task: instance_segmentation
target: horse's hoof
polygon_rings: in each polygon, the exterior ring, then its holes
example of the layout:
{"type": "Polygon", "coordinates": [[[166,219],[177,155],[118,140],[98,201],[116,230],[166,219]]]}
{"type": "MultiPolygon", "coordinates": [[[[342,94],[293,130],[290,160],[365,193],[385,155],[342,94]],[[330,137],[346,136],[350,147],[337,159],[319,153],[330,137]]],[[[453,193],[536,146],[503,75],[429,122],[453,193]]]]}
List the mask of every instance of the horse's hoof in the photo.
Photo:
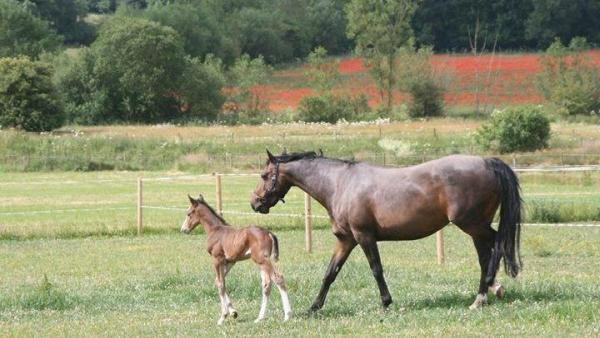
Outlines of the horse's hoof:
{"type": "Polygon", "coordinates": [[[317,304],[313,304],[309,309],[308,312],[310,313],[314,313],[321,309],[322,306],[321,306],[317,304]]]}
{"type": "Polygon", "coordinates": [[[475,300],[471,306],[468,308],[471,310],[481,309],[487,302],[487,296],[478,294],[475,300]]]}
{"type": "Polygon", "coordinates": [[[230,316],[231,316],[235,319],[239,318],[238,317],[238,312],[234,310],[235,311],[230,312],[230,316]]]}
{"type": "Polygon", "coordinates": [[[382,300],[382,305],[384,309],[385,310],[389,309],[388,308],[392,303],[392,298],[390,297],[391,298],[386,298],[382,300]]]}
{"type": "Polygon", "coordinates": [[[495,292],[495,297],[496,295],[497,299],[503,299],[505,294],[505,290],[501,285],[495,292]]]}

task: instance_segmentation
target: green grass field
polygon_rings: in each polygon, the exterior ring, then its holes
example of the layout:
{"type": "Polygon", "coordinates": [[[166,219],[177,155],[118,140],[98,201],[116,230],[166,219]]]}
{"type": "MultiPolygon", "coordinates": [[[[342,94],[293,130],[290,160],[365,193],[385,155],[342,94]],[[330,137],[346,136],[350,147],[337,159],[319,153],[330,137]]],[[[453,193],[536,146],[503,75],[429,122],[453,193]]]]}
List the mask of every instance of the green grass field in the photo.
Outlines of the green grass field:
{"type": "Polygon", "coordinates": [[[228,291],[241,316],[236,321],[228,320],[223,327],[216,327],[219,307],[210,258],[204,250],[204,234],[188,236],[177,234],[146,235],[142,237],[107,237],[80,239],[0,241],[0,265],[2,269],[0,288],[0,330],[3,336],[151,336],[163,335],[192,336],[330,336],[337,335],[372,336],[557,336],[597,336],[600,332],[600,288],[597,264],[599,258],[600,228],[569,228],[525,227],[523,231],[523,257],[526,268],[515,281],[499,274],[507,290],[506,299],[498,301],[491,297],[489,306],[480,311],[467,310],[477,289],[479,271],[475,253],[469,238],[454,227],[445,230],[447,263],[439,267],[435,262],[435,245],[433,237],[414,242],[392,242],[380,244],[385,273],[394,301],[388,312],[381,311],[376,285],[363,254],[358,249],[353,253],[334,284],[323,310],[314,316],[307,316],[306,311],[317,292],[332,248],[333,237],[328,230],[315,231],[314,253],[303,253],[303,233],[299,231],[278,231],[281,248],[280,268],[285,275],[295,316],[290,322],[281,323],[282,313],[277,291],[273,289],[267,321],[254,325],[260,302],[259,273],[249,261],[236,265],[227,279],[228,291]]]}
{"type": "MultiPolygon", "coordinates": [[[[385,274],[395,302],[387,312],[381,311],[377,287],[363,254],[356,249],[334,284],[324,309],[312,317],[305,313],[317,292],[332,249],[333,238],[326,219],[315,218],[314,253],[304,253],[303,217],[240,215],[231,212],[249,212],[249,194],[259,178],[228,176],[222,178],[225,216],[233,225],[260,224],[274,230],[280,239],[281,257],[280,266],[286,277],[295,316],[289,323],[281,323],[281,305],[275,288],[272,293],[268,321],[257,325],[253,323],[260,304],[259,273],[250,262],[237,264],[227,280],[230,296],[242,316],[220,328],[215,325],[220,313],[210,258],[206,253],[202,230],[188,237],[178,233],[189,194],[203,193],[211,204],[215,199],[214,177],[176,172],[116,172],[60,173],[0,173],[0,336],[146,336],[167,335],[190,336],[293,336],[338,335],[379,336],[488,335],[501,336],[592,336],[600,334],[600,272],[597,268],[600,243],[600,227],[574,227],[524,226],[522,248],[525,270],[515,281],[500,273],[507,290],[506,300],[498,301],[491,297],[491,306],[475,312],[467,310],[477,290],[479,271],[475,251],[468,237],[452,225],[445,230],[447,262],[442,266],[436,265],[434,237],[412,242],[381,243],[385,274]],[[145,235],[135,237],[136,211],[136,178],[144,176],[144,206],[174,209],[144,209],[145,235]]],[[[567,173],[563,174],[520,174],[529,221],[594,221],[600,212],[600,173],[567,173]]],[[[292,188],[284,205],[275,206],[271,213],[303,213],[302,191],[292,188]]],[[[313,203],[314,214],[324,216],[325,211],[313,203]]]]}

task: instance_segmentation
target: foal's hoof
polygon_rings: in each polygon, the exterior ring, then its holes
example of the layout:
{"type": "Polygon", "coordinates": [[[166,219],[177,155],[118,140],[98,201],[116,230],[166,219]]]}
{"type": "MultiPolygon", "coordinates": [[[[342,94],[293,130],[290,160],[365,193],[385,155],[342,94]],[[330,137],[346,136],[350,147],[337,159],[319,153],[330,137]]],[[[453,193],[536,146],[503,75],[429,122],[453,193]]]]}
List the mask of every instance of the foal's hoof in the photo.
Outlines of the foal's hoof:
{"type": "Polygon", "coordinates": [[[234,310],[235,311],[232,311],[228,314],[235,319],[239,318],[238,317],[238,312],[234,310]]]}

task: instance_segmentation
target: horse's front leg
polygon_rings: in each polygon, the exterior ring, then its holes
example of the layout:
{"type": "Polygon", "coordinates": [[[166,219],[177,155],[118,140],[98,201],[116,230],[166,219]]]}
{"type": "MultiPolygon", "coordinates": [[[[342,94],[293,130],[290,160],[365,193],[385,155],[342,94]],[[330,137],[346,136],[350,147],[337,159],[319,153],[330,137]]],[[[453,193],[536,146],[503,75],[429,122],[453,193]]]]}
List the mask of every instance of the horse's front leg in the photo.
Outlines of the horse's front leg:
{"type": "Polygon", "coordinates": [[[385,310],[392,302],[392,298],[390,294],[384,278],[382,265],[376,240],[371,234],[359,234],[356,239],[363,250],[366,256],[373,274],[378,285],[380,293],[382,304],[385,310]]]}
{"type": "Polygon", "coordinates": [[[332,258],[326,271],[319,294],[318,294],[309,311],[316,311],[322,308],[324,304],[330,285],[334,282],[338,273],[348,257],[356,245],[356,241],[352,238],[345,237],[345,238],[338,237],[332,258]]]}

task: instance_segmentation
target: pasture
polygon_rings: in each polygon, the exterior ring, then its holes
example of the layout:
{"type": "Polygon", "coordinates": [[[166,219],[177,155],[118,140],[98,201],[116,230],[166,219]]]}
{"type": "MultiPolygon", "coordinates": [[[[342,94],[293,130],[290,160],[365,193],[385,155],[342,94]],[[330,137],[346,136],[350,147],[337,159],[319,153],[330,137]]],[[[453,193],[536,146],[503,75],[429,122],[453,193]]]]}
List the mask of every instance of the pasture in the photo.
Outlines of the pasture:
{"type": "MultiPolygon", "coordinates": [[[[560,334],[567,336],[594,336],[600,333],[600,273],[597,268],[600,227],[558,227],[526,225],[523,230],[522,249],[525,269],[516,280],[511,280],[501,272],[499,276],[507,290],[506,300],[498,301],[490,297],[491,306],[474,312],[467,308],[474,298],[478,283],[479,269],[475,252],[470,239],[453,226],[446,227],[446,264],[436,265],[434,236],[413,242],[389,242],[380,244],[385,274],[394,302],[388,312],[382,312],[375,282],[362,252],[355,250],[334,283],[324,309],[310,317],[306,312],[317,292],[331,253],[334,238],[325,219],[315,218],[313,254],[304,253],[303,217],[286,217],[232,214],[236,211],[249,211],[248,196],[258,178],[227,176],[223,178],[223,204],[226,219],[237,225],[257,223],[274,230],[280,239],[281,257],[279,265],[286,279],[295,316],[289,323],[281,323],[281,305],[276,290],[272,291],[267,322],[254,324],[260,303],[260,278],[255,265],[243,262],[235,266],[228,278],[228,291],[241,316],[234,322],[230,320],[221,328],[215,325],[220,310],[214,277],[201,228],[189,237],[178,233],[187,201],[186,195],[202,192],[210,203],[214,203],[214,178],[177,172],[95,172],[91,173],[3,173],[0,188],[0,264],[2,270],[0,289],[0,333],[11,336],[76,336],[87,335],[110,336],[153,335],[207,336],[224,335],[290,335],[295,336],[347,334],[377,336],[395,335],[412,336],[452,335],[541,336],[560,334]],[[144,205],[161,209],[144,208],[145,234],[135,237],[136,177],[144,176],[144,205]]],[[[598,213],[600,178],[599,173],[520,174],[529,219],[532,205],[548,205],[544,212],[563,212],[567,216],[598,213]]],[[[291,189],[286,205],[274,207],[273,213],[302,213],[302,191],[291,189]]],[[[324,211],[313,202],[314,215],[324,215],[324,211]]]]}

